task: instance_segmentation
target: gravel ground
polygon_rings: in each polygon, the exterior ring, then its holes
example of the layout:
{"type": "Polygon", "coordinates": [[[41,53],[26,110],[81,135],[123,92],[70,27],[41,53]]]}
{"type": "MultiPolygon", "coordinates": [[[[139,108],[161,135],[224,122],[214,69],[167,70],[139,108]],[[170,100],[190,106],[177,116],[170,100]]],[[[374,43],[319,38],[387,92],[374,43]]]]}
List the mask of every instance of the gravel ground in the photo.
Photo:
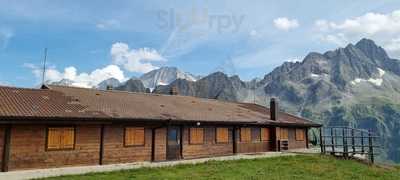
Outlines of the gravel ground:
{"type": "Polygon", "coordinates": [[[49,169],[29,170],[15,171],[0,173],[0,179],[14,180],[25,179],[31,179],[49,177],[59,176],[64,175],[73,175],[90,173],[97,172],[105,172],[121,170],[142,168],[143,167],[159,167],[172,166],[182,164],[192,164],[203,163],[207,161],[213,160],[220,161],[231,160],[246,159],[250,159],[270,157],[285,156],[292,156],[298,153],[316,153],[316,151],[311,149],[306,150],[304,149],[298,149],[285,152],[269,152],[261,153],[245,154],[241,154],[230,156],[207,158],[196,159],[188,160],[183,160],[163,162],[146,162],[134,163],[120,164],[87,166],[74,167],[54,168],[49,169]]]}

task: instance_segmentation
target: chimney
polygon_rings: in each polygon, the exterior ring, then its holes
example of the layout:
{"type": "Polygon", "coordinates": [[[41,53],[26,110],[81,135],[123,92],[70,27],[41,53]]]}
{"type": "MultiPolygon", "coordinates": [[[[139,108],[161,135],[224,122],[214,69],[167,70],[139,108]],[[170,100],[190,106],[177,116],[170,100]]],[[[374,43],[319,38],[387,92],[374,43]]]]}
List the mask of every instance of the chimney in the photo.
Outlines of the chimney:
{"type": "Polygon", "coordinates": [[[111,85],[107,85],[106,90],[113,90],[113,86],[111,85]]]}
{"type": "Polygon", "coordinates": [[[178,95],[178,91],[177,87],[173,86],[174,87],[171,87],[170,91],[170,95],[178,95]]]}
{"type": "Polygon", "coordinates": [[[278,120],[278,116],[279,110],[278,102],[275,98],[271,98],[270,103],[270,119],[275,121],[278,120]]]}

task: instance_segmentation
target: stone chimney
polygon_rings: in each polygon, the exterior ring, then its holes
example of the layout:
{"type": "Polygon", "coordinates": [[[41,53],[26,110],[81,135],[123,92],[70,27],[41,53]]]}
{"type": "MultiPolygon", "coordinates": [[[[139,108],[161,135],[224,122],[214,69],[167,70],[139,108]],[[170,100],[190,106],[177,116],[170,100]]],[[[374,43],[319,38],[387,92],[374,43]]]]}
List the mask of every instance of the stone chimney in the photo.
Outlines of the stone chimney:
{"type": "Polygon", "coordinates": [[[178,95],[179,94],[178,91],[177,87],[173,86],[174,87],[171,87],[170,91],[170,95],[178,95]]]}
{"type": "Polygon", "coordinates": [[[275,98],[271,98],[270,103],[270,119],[275,121],[278,120],[279,109],[278,102],[275,98]]]}

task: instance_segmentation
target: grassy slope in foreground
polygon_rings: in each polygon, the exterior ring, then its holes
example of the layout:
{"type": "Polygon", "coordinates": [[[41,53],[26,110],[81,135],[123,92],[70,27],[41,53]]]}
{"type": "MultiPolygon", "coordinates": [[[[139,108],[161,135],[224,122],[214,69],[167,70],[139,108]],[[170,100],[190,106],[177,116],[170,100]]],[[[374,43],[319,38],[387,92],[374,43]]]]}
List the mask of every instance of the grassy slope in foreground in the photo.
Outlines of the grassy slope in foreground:
{"type": "Polygon", "coordinates": [[[280,179],[341,179],[400,179],[400,167],[386,168],[381,168],[374,166],[370,166],[351,160],[339,160],[329,156],[309,155],[300,155],[291,157],[280,157],[251,160],[223,161],[213,161],[202,164],[194,165],[181,165],[173,167],[155,168],[151,169],[147,168],[132,170],[120,171],[104,173],[89,174],[78,176],[71,176],[57,177],[53,179],[114,179],[280,179]]]}

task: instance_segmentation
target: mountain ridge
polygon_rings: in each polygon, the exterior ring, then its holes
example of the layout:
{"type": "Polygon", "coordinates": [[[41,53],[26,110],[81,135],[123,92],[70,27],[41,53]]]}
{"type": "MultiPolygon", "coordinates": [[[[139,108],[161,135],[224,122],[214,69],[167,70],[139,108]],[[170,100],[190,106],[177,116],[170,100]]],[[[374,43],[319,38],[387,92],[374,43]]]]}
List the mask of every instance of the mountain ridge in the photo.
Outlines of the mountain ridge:
{"type": "Polygon", "coordinates": [[[174,86],[180,95],[222,100],[255,103],[268,106],[268,99],[273,97],[278,99],[284,111],[302,116],[327,126],[336,125],[371,129],[380,135],[384,150],[380,158],[395,162],[400,162],[400,61],[389,57],[385,50],[370,39],[361,39],[359,42],[322,53],[314,52],[307,54],[302,62],[285,62],[268,73],[261,79],[254,79],[250,81],[242,81],[239,76],[229,76],[221,72],[215,72],[201,78],[197,78],[189,73],[184,73],[174,67],[167,67],[152,71],[138,78],[133,78],[114,88],[119,90],[143,92],[150,92],[164,94],[169,94],[174,86]]]}

